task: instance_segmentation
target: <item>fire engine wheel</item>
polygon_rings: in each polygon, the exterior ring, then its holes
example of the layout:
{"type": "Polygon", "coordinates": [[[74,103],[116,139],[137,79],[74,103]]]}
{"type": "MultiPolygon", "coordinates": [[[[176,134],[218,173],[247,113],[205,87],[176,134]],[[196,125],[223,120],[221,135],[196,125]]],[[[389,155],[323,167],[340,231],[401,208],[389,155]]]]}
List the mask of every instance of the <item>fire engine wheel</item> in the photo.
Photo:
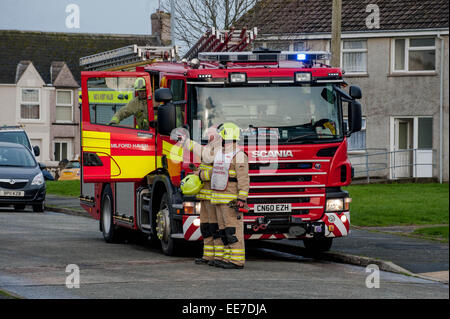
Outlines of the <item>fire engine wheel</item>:
{"type": "Polygon", "coordinates": [[[103,231],[103,236],[106,242],[111,243],[116,242],[118,237],[117,229],[113,222],[113,197],[111,189],[109,185],[107,185],[104,190],[101,203],[101,220],[100,218],[102,233],[103,231]]]}
{"type": "Polygon", "coordinates": [[[170,256],[174,254],[175,249],[174,241],[171,237],[171,229],[169,211],[168,201],[168,197],[167,193],[164,193],[161,199],[160,208],[157,214],[156,219],[156,230],[157,238],[160,240],[163,253],[170,256]]]}
{"type": "Polygon", "coordinates": [[[330,250],[332,245],[333,239],[334,238],[308,238],[303,240],[305,248],[310,252],[312,253],[323,252],[330,250]]]}

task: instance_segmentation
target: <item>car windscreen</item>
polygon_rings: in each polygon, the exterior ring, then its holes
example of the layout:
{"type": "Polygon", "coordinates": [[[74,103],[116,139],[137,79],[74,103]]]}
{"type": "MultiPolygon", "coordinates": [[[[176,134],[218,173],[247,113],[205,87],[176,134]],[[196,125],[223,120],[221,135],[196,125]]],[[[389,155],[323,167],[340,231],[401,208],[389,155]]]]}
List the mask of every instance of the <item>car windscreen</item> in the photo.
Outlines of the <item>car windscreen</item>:
{"type": "Polygon", "coordinates": [[[35,159],[27,149],[19,147],[0,147],[0,166],[24,167],[34,167],[37,165],[35,159]]]}
{"type": "Polygon", "coordinates": [[[25,132],[21,131],[10,131],[8,132],[0,132],[0,142],[6,142],[20,144],[24,145],[26,147],[31,150],[31,146],[25,132]]]}
{"type": "Polygon", "coordinates": [[[69,162],[65,168],[65,169],[69,169],[80,168],[80,163],[78,162],[69,162]]]}

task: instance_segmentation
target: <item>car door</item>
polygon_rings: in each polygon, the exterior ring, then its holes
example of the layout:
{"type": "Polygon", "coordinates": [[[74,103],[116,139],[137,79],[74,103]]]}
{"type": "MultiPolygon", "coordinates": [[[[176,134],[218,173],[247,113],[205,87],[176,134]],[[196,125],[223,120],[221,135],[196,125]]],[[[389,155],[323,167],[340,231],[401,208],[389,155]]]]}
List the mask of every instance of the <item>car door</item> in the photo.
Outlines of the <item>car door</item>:
{"type": "Polygon", "coordinates": [[[87,183],[94,182],[126,182],[139,181],[156,168],[155,132],[150,80],[148,73],[144,72],[81,72],[82,86],[81,142],[82,154],[82,171],[83,181],[87,183]],[[137,78],[144,78],[146,86],[146,97],[140,99],[134,89],[134,84],[137,78]],[[120,109],[130,107],[133,103],[132,113],[116,124],[111,124],[112,117],[117,115],[120,109]],[[147,121],[147,125],[143,126],[142,118],[147,121]]]}

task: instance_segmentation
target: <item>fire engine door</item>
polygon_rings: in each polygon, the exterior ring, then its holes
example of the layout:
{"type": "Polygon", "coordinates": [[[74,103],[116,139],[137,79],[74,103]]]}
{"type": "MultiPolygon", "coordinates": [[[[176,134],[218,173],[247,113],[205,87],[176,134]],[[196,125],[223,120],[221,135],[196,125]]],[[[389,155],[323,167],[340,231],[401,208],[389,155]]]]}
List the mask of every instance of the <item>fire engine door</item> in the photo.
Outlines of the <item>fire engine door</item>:
{"type": "Polygon", "coordinates": [[[156,159],[154,117],[152,101],[150,79],[148,73],[142,72],[82,72],[82,111],[81,136],[82,158],[82,174],[84,182],[126,182],[139,181],[156,168],[156,159]],[[145,82],[145,90],[143,86],[142,78],[145,82]]]}

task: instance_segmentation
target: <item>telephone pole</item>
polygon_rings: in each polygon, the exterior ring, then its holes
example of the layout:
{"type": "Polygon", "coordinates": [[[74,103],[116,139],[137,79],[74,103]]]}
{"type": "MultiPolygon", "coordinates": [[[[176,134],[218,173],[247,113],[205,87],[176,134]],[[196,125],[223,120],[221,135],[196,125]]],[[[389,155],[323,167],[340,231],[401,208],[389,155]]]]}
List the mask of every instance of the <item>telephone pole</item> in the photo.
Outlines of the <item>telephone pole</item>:
{"type": "Polygon", "coordinates": [[[331,29],[332,34],[331,39],[331,67],[340,67],[341,53],[341,20],[342,4],[342,0],[332,0],[332,31],[331,29]]]}

